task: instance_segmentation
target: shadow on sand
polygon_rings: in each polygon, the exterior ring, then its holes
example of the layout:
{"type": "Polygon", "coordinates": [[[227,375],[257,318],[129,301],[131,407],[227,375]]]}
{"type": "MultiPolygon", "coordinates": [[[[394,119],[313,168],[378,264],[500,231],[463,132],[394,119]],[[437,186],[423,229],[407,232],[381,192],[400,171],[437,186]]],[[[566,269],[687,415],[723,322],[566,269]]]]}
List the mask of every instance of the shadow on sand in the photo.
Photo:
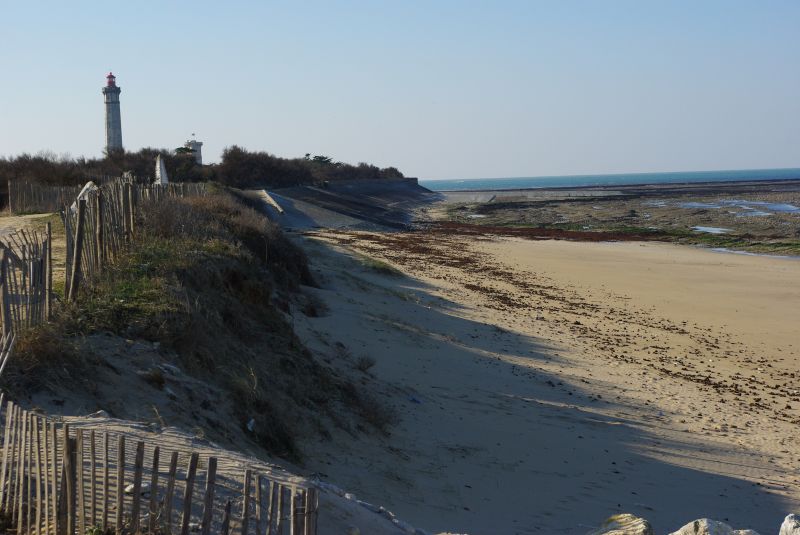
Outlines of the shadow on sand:
{"type": "Polygon", "coordinates": [[[658,534],[673,531],[695,518],[708,517],[765,533],[775,533],[785,515],[798,507],[769,489],[770,466],[731,447],[677,429],[659,409],[637,406],[612,384],[586,384],[570,373],[571,363],[559,356],[560,349],[547,341],[496,327],[490,319],[479,321],[481,309],[468,309],[435,293],[435,288],[410,277],[389,277],[375,273],[338,248],[320,240],[302,240],[323,287],[309,290],[327,303],[329,314],[297,326],[318,352],[338,341],[356,355],[370,355],[377,363],[371,373],[385,384],[385,398],[400,414],[400,422],[389,436],[335,437],[332,443],[309,448],[310,465],[336,484],[390,510],[408,522],[429,530],[476,534],[583,534],[612,514],[626,511],[649,519],[658,534]]]}

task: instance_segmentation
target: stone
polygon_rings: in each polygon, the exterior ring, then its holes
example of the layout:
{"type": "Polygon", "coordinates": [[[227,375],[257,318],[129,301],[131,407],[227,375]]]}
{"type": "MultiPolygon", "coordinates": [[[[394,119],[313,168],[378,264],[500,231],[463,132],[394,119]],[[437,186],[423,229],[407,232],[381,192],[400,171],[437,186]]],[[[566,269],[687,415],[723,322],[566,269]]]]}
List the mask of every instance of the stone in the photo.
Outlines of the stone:
{"type": "Polygon", "coordinates": [[[648,521],[631,514],[626,513],[614,515],[605,520],[599,528],[588,533],[587,535],[654,535],[654,531],[648,521]]]}
{"type": "Polygon", "coordinates": [[[779,535],[800,535],[800,515],[796,514],[789,514],[785,519],[782,525],[781,524],[779,535]]]}
{"type": "Polygon", "coordinates": [[[685,525],[677,531],[670,533],[670,535],[760,535],[756,532],[748,529],[742,530],[734,530],[730,525],[706,518],[696,520],[685,525]]]}
{"type": "MultiPolygon", "coordinates": [[[[140,495],[144,496],[149,494],[150,488],[148,483],[142,483],[140,486],[140,495]]],[[[133,494],[134,488],[134,484],[132,483],[125,487],[124,492],[125,494],[129,495],[133,494]]]]}

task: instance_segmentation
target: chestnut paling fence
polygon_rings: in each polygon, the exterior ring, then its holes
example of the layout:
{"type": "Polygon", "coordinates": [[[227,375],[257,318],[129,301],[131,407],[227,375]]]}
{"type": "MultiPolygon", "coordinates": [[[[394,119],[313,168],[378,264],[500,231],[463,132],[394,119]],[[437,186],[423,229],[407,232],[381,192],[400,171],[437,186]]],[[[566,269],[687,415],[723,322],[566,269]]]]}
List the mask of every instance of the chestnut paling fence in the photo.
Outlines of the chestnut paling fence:
{"type": "Polygon", "coordinates": [[[59,210],[68,202],[72,202],[81,190],[80,186],[49,186],[23,180],[8,180],[8,212],[15,214],[55,212],[59,210]]]}
{"type": "Polygon", "coordinates": [[[282,483],[250,468],[238,474],[226,471],[213,456],[201,457],[198,453],[170,451],[122,433],[75,426],[23,409],[10,401],[4,404],[0,395],[3,425],[2,462],[0,466],[0,522],[20,533],[64,535],[106,533],[199,534],[284,535],[316,535],[319,491],[310,485],[282,483]]]}
{"type": "MultiPolygon", "coordinates": [[[[64,287],[66,300],[74,300],[80,285],[90,282],[134,240],[137,210],[142,206],[166,198],[207,194],[205,184],[177,183],[166,185],[133,184],[131,180],[115,179],[85,193],[78,199],[79,188],[50,188],[60,190],[60,194],[51,197],[58,200],[65,229],[67,249],[64,287]],[[66,190],[73,196],[66,196],[66,190]]],[[[53,302],[52,232],[50,223],[46,223],[42,229],[20,229],[0,235],[0,323],[2,327],[0,338],[0,371],[1,375],[17,334],[21,328],[34,326],[50,318],[53,302]]],[[[9,182],[11,191],[11,184],[22,184],[18,181],[9,182]]],[[[36,186],[42,190],[48,190],[46,186],[36,186]]]]}
{"type": "Polygon", "coordinates": [[[123,178],[105,183],[100,187],[86,192],[84,196],[62,210],[62,218],[65,226],[67,251],[66,266],[65,297],[74,301],[79,285],[90,282],[136,238],[136,227],[137,213],[144,205],[168,198],[207,195],[207,189],[204,183],[173,183],[165,185],[150,185],[136,184],[123,178]]]}
{"type": "MultiPolygon", "coordinates": [[[[0,397],[0,420],[3,430],[0,472],[0,524],[19,533],[86,535],[102,532],[125,533],[168,533],[186,535],[190,532],[251,535],[315,535],[317,531],[318,490],[310,485],[282,483],[250,468],[238,474],[218,469],[218,458],[191,452],[165,451],[158,443],[139,440],[124,433],[69,425],[58,419],[24,409],[0,397]]],[[[54,210],[53,202],[59,203],[67,237],[65,298],[74,301],[79,285],[88,284],[136,238],[136,213],[141,206],[165,198],[207,194],[204,184],[138,185],[120,178],[88,192],[79,199],[55,192],[49,197],[40,191],[38,197],[20,186],[12,200],[26,211],[54,210]]],[[[52,304],[52,263],[51,230],[49,222],[42,231],[22,229],[0,237],[0,318],[3,324],[0,339],[0,376],[12,352],[16,334],[22,329],[49,320],[52,304]]]]}
{"type": "Polygon", "coordinates": [[[43,230],[23,229],[11,232],[0,237],[0,323],[2,327],[0,338],[0,376],[4,370],[12,350],[17,334],[20,329],[38,324],[50,317],[52,302],[52,273],[51,228],[48,222],[43,230]]]}

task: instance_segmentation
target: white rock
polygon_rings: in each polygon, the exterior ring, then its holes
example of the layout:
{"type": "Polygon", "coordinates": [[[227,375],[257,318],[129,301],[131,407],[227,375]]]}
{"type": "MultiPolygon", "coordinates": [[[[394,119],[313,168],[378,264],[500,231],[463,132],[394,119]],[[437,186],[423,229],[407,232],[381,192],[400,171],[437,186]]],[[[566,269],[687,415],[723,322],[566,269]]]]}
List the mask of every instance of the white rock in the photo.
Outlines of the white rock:
{"type": "MultiPolygon", "coordinates": [[[[148,494],[150,489],[148,483],[142,483],[140,486],[140,495],[144,495],[148,494]]],[[[129,495],[133,494],[134,488],[134,484],[131,483],[125,487],[124,492],[129,495]]]]}
{"type": "Polygon", "coordinates": [[[86,416],[89,418],[109,418],[109,415],[107,411],[103,410],[99,410],[95,412],[88,415],[86,416]]]}
{"type": "Polygon", "coordinates": [[[586,535],[654,535],[653,529],[648,521],[631,514],[622,514],[614,515],[605,520],[599,528],[590,532],[586,535]]]}
{"type": "Polygon", "coordinates": [[[705,518],[693,521],[687,524],[678,530],[669,535],[759,535],[755,531],[747,529],[743,530],[735,530],[725,523],[705,518]]]}
{"type": "Polygon", "coordinates": [[[796,514],[789,514],[785,519],[780,529],[779,535],[800,535],[800,515],[796,514]]]}

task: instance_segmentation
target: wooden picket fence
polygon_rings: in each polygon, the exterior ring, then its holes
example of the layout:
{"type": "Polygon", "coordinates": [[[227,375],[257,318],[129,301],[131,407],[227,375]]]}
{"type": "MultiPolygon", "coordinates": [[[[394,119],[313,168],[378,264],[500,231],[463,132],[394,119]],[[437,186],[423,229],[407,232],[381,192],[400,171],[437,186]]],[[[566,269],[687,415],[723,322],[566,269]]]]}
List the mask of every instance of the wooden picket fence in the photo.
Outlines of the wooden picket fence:
{"type": "Polygon", "coordinates": [[[218,468],[218,458],[211,456],[203,458],[196,452],[165,451],[159,446],[120,433],[75,426],[23,409],[10,401],[4,406],[0,395],[0,409],[4,408],[4,428],[0,474],[0,524],[16,530],[16,534],[55,535],[136,534],[140,533],[186,535],[190,533],[231,535],[317,535],[318,488],[306,484],[280,482],[250,468],[236,474],[218,468]]]}
{"type": "Polygon", "coordinates": [[[46,223],[44,229],[21,229],[0,237],[0,316],[3,337],[17,333],[20,329],[33,326],[49,319],[52,305],[52,236],[50,223],[46,223]]]}
{"type": "Polygon", "coordinates": [[[136,184],[128,180],[118,179],[106,183],[87,194],[85,199],[72,202],[62,210],[62,217],[65,225],[67,248],[65,294],[68,300],[74,300],[79,285],[94,278],[130,244],[136,235],[136,213],[143,205],[169,198],[207,195],[206,185],[201,183],[173,183],[165,185],[136,184]]]}
{"type": "Polygon", "coordinates": [[[80,186],[49,186],[23,180],[8,180],[8,211],[13,214],[36,213],[49,213],[59,211],[64,205],[73,201],[81,190],[80,186]]]}

